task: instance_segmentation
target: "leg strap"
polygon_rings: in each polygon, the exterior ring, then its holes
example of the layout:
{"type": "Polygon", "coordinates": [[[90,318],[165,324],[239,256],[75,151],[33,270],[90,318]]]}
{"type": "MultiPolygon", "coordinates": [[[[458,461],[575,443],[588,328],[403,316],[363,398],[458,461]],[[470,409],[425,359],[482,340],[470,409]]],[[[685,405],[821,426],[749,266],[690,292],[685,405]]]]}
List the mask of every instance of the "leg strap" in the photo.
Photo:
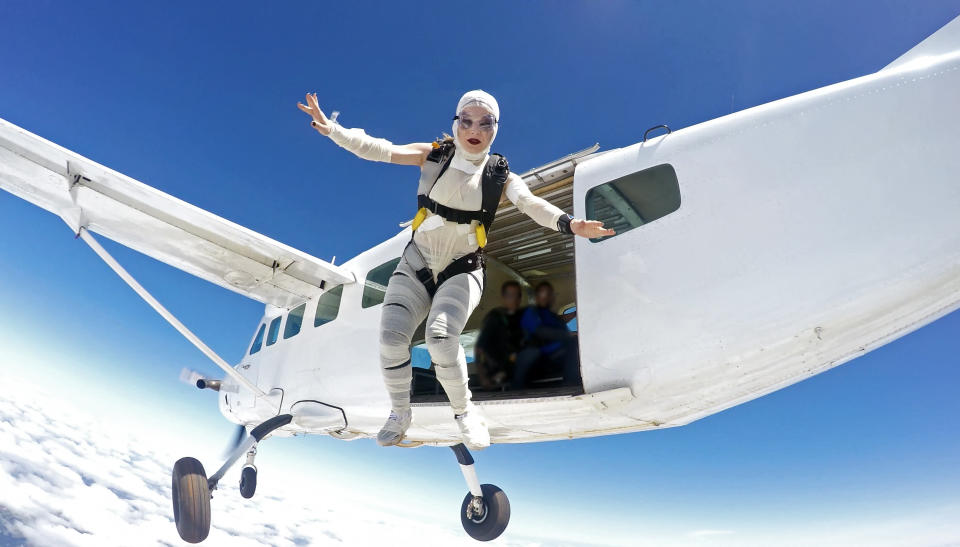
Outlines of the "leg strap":
{"type": "Polygon", "coordinates": [[[485,262],[482,250],[478,249],[472,253],[463,256],[453,261],[443,270],[438,275],[435,283],[431,270],[427,267],[422,268],[416,271],[417,277],[424,286],[432,299],[441,284],[456,275],[463,273],[471,272],[485,267],[485,262]]]}
{"type": "Polygon", "coordinates": [[[427,266],[416,271],[417,278],[424,286],[431,298],[433,297],[439,284],[434,281],[432,272],[427,266]]]}

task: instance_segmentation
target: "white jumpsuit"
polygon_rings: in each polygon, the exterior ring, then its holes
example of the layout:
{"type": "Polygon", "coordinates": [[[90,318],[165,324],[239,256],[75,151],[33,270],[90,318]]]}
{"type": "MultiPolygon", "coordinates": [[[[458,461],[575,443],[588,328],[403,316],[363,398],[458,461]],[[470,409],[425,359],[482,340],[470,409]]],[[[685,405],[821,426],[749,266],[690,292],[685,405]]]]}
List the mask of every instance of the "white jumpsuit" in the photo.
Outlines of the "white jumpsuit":
{"type": "MultiPolygon", "coordinates": [[[[450,221],[429,212],[414,234],[413,242],[406,247],[399,263],[389,280],[382,310],[380,330],[380,352],[383,375],[394,411],[406,411],[409,407],[411,377],[410,345],[413,333],[426,316],[427,321],[425,333],[427,348],[436,369],[436,376],[447,394],[454,413],[463,413],[471,396],[468,386],[467,367],[464,350],[460,342],[460,335],[468,318],[479,302],[484,288],[485,276],[482,269],[455,275],[439,286],[431,302],[429,294],[416,275],[416,271],[427,265],[435,277],[455,259],[475,251],[478,247],[475,231],[477,220],[468,225],[450,221]]],[[[471,175],[450,165],[435,183],[429,195],[436,202],[456,209],[480,210],[482,201],[482,168],[471,175]]],[[[511,172],[505,186],[506,197],[522,212],[544,227],[557,230],[557,220],[565,212],[540,197],[534,196],[520,176],[511,172]]]]}

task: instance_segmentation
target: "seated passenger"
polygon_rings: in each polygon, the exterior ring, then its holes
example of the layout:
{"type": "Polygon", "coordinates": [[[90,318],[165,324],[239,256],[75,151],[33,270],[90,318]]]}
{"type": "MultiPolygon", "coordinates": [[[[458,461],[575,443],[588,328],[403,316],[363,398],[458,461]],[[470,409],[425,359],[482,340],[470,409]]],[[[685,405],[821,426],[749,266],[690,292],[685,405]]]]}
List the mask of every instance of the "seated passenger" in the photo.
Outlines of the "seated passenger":
{"type": "Polygon", "coordinates": [[[579,385],[581,381],[579,373],[578,350],[575,337],[564,322],[575,316],[575,311],[562,317],[551,311],[555,297],[552,285],[548,281],[543,281],[536,286],[535,294],[536,304],[527,308],[522,315],[521,324],[525,334],[525,346],[517,355],[511,389],[524,389],[532,373],[536,368],[545,368],[549,371],[557,371],[562,373],[565,385],[579,385]]]}
{"type": "Polygon", "coordinates": [[[521,285],[516,280],[508,280],[501,285],[502,306],[491,310],[484,319],[482,328],[475,345],[475,357],[477,364],[477,376],[482,386],[489,389],[505,382],[510,375],[524,336],[523,330],[520,325],[522,293],[521,285]]]}

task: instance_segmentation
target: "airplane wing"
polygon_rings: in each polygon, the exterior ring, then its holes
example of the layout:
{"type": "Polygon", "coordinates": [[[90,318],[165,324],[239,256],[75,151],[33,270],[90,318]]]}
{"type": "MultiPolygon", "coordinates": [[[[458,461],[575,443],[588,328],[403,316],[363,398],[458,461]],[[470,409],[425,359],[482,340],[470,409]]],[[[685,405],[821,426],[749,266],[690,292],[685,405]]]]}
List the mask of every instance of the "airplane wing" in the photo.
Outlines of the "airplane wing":
{"type": "Polygon", "coordinates": [[[61,147],[0,118],[0,188],[58,215],[77,233],[83,227],[184,271],[261,302],[288,308],[320,293],[322,288],[355,281],[354,275],[345,269],[297,250],[176,198],[61,147]]]}

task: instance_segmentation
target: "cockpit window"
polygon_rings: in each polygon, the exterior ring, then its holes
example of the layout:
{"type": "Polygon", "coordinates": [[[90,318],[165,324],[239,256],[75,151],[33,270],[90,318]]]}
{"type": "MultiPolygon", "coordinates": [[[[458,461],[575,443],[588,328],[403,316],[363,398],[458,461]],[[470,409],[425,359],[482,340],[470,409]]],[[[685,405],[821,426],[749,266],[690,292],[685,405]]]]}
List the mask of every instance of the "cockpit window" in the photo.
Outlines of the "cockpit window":
{"type": "Polygon", "coordinates": [[[325,291],[319,298],[314,322],[314,326],[316,327],[334,320],[338,316],[343,288],[342,284],[325,291]]]}
{"type": "Polygon", "coordinates": [[[273,344],[277,341],[280,327],[281,317],[275,317],[270,323],[267,339],[267,347],[273,344]]]}
{"type": "Polygon", "coordinates": [[[288,315],[284,330],[284,339],[290,338],[300,332],[304,314],[306,303],[304,303],[290,311],[288,315]]]}
{"type": "Polygon", "coordinates": [[[398,257],[372,269],[369,271],[365,280],[361,304],[363,308],[366,308],[381,304],[383,302],[388,282],[390,277],[400,260],[398,257]]]}
{"type": "Polygon", "coordinates": [[[254,341],[249,352],[250,355],[257,353],[261,349],[266,325],[261,323],[258,330],[254,341]]]}
{"type": "Polygon", "coordinates": [[[586,218],[602,221],[605,227],[616,230],[616,235],[590,239],[593,243],[620,235],[639,226],[652,222],[677,210],[681,202],[678,180],[674,168],[668,164],[662,164],[630,174],[592,188],[586,193],[586,218]]]}

